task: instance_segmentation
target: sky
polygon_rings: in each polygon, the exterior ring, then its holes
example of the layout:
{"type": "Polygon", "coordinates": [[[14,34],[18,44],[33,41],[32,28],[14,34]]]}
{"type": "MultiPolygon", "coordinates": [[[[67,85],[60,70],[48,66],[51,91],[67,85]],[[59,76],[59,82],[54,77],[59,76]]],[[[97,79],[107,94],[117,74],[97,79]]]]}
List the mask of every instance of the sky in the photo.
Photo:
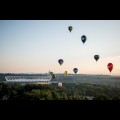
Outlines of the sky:
{"type": "Polygon", "coordinates": [[[113,69],[111,75],[120,75],[120,20],[0,20],[0,73],[48,73],[50,69],[55,73],[64,73],[64,71],[68,71],[68,73],[74,73],[72,68],[78,68],[78,74],[99,74],[110,75],[110,73],[107,67],[107,63],[113,63],[113,69]],[[86,35],[87,39],[84,45],[81,40],[81,35],[86,35]],[[97,53],[100,57],[96,63],[94,57],[97,53]],[[59,59],[63,59],[64,63],[60,66],[58,62],[59,59]],[[69,31],[67,27],[72,26],[73,28],[72,32],[69,31]]]}

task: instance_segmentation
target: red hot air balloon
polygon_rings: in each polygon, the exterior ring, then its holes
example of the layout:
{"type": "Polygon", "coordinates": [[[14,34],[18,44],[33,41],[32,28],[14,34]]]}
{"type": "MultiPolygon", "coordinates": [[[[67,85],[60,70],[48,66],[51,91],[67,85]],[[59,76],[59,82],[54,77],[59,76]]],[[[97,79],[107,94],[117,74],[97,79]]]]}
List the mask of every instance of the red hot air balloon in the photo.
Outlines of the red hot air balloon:
{"type": "Polygon", "coordinates": [[[113,64],[112,63],[108,63],[107,67],[109,70],[111,72],[113,68],[113,64]]]}

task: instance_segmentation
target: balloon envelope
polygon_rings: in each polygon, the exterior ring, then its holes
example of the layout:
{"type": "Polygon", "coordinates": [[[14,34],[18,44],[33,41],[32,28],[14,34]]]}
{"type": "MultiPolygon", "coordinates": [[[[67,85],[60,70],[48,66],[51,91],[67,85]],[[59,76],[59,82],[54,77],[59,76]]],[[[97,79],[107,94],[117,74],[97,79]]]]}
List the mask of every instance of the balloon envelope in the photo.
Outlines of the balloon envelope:
{"type": "Polygon", "coordinates": [[[107,67],[109,70],[111,72],[113,68],[113,64],[112,63],[108,63],[107,67]]]}
{"type": "Polygon", "coordinates": [[[81,38],[81,39],[83,43],[83,45],[86,41],[87,38],[84,34],[81,38]]]}
{"type": "Polygon", "coordinates": [[[65,71],[64,74],[64,76],[67,76],[67,71],[65,71]]]}
{"type": "Polygon", "coordinates": [[[58,84],[59,87],[62,87],[62,83],[60,81],[58,84]]]}
{"type": "Polygon", "coordinates": [[[70,32],[72,31],[73,27],[71,26],[69,26],[68,29],[70,32]]]}
{"type": "Polygon", "coordinates": [[[99,58],[99,55],[94,55],[94,58],[97,62],[99,58]]]}
{"type": "Polygon", "coordinates": [[[77,70],[79,69],[75,68],[73,70],[75,74],[79,71],[77,70]]]}
{"type": "Polygon", "coordinates": [[[62,65],[64,61],[62,60],[64,59],[59,59],[58,61],[60,65],[62,65]]]}

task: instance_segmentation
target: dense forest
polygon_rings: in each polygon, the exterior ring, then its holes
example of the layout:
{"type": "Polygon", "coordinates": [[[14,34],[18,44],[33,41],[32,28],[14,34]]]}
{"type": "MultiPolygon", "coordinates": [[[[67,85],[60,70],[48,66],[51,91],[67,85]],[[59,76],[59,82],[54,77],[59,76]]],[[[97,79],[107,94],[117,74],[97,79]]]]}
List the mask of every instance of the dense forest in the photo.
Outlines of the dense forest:
{"type": "Polygon", "coordinates": [[[2,83],[1,81],[0,86],[0,100],[120,100],[120,88],[116,87],[107,86],[103,85],[90,84],[84,83],[80,84],[68,83],[64,83],[62,87],[58,86],[58,84],[56,83],[49,85],[34,84],[30,84],[22,85],[18,83],[14,84],[8,83],[10,84],[2,83]]]}

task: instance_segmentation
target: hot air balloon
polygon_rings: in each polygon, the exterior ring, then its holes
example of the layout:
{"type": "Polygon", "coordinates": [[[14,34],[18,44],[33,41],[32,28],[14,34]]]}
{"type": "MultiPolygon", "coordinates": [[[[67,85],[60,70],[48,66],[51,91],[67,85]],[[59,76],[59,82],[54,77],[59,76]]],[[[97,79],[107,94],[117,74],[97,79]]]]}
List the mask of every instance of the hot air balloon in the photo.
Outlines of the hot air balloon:
{"type": "Polygon", "coordinates": [[[83,45],[86,41],[87,38],[84,34],[81,38],[81,39],[83,43],[83,45]]]}
{"type": "Polygon", "coordinates": [[[59,87],[62,87],[62,83],[60,81],[58,84],[59,87]]]}
{"type": "Polygon", "coordinates": [[[108,63],[107,67],[109,70],[111,72],[113,68],[113,64],[112,63],[108,63]]]}
{"type": "Polygon", "coordinates": [[[67,71],[65,71],[64,74],[64,76],[67,76],[67,71]]]}
{"type": "Polygon", "coordinates": [[[94,58],[97,62],[99,58],[99,55],[94,55],[94,58]]]}
{"type": "Polygon", "coordinates": [[[75,68],[73,70],[75,74],[79,71],[77,70],[79,69],[75,68]]]}
{"type": "Polygon", "coordinates": [[[59,59],[58,61],[61,66],[63,63],[63,59],[59,59]]]}
{"type": "Polygon", "coordinates": [[[70,32],[72,31],[73,27],[71,26],[69,26],[68,29],[70,32]]]}

